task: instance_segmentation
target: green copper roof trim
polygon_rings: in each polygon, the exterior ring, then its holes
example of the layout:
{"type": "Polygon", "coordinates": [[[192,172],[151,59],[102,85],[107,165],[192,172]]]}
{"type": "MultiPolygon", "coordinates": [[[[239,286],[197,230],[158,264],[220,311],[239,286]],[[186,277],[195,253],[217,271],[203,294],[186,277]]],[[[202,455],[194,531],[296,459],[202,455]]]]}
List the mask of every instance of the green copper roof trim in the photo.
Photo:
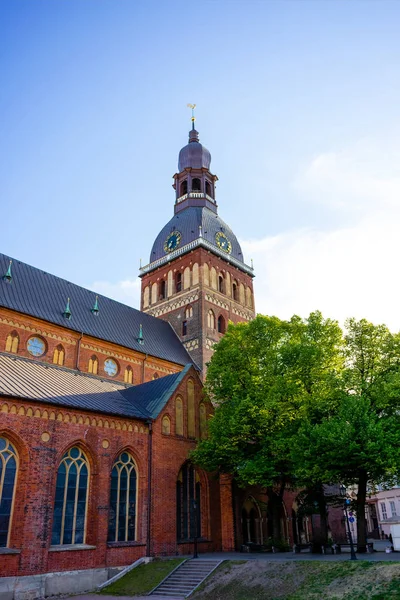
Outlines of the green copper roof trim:
{"type": "Polygon", "coordinates": [[[144,345],[144,340],[143,333],[142,324],[140,324],[139,332],[139,336],[138,336],[137,340],[140,345],[144,345]]]}
{"type": "Polygon", "coordinates": [[[67,301],[66,307],[63,313],[63,316],[68,319],[70,319],[72,315],[70,308],[70,298],[68,298],[67,301]]]}
{"type": "Polygon", "coordinates": [[[10,259],[9,264],[6,274],[3,277],[4,280],[10,283],[11,283],[12,279],[12,275],[11,271],[12,259],[11,261],[10,259]]]}
{"type": "Polygon", "coordinates": [[[99,313],[98,296],[96,295],[95,303],[91,311],[94,315],[97,315],[99,313]]]}

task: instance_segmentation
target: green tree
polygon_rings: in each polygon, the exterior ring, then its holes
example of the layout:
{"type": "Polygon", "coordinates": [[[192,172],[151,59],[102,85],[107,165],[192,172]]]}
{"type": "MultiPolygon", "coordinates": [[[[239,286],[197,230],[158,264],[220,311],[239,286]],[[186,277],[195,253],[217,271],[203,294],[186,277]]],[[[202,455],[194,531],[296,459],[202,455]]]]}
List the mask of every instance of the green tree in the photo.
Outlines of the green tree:
{"type": "Polygon", "coordinates": [[[328,482],[338,482],[357,487],[357,528],[358,550],[363,553],[366,547],[366,530],[365,507],[368,485],[383,483],[392,484],[400,474],[400,433],[399,420],[400,398],[400,339],[398,334],[394,335],[383,325],[375,326],[367,321],[350,319],[346,324],[347,331],[343,344],[344,367],[340,379],[340,385],[332,397],[316,406],[310,405],[292,447],[292,457],[298,477],[328,482]]]}
{"type": "Polygon", "coordinates": [[[208,470],[225,472],[233,474],[238,483],[244,486],[258,484],[266,488],[273,521],[273,537],[280,537],[280,510],[285,486],[294,485],[293,476],[294,469],[291,446],[310,403],[325,407],[327,400],[332,394],[333,384],[342,368],[343,358],[340,352],[341,331],[336,322],[323,319],[321,313],[315,312],[305,321],[296,316],[289,321],[284,321],[274,317],[257,316],[251,323],[230,324],[226,333],[217,346],[208,369],[205,390],[216,407],[215,413],[209,424],[209,438],[202,441],[192,455],[193,460],[208,470]]]}

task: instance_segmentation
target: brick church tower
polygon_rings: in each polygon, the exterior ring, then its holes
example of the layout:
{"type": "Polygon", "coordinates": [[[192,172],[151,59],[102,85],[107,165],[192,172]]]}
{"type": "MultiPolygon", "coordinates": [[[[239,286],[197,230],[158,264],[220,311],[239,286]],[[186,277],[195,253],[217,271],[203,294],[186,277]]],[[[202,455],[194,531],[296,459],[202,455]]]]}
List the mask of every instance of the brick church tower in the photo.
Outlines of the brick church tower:
{"type": "Polygon", "coordinates": [[[253,268],[245,264],[241,248],[235,235],[218,214],[218,208],[215,197],[215,183],[218,177],[210,172],[211,154],[199,141],[199,135],[194,126],[195,117],[192,117],[192,128],[189,134],[189,143],[179,152],[178,171],[173,177],[176,196],[173,217],[162,229],[156,238],[151,251],[149,264],[141,268],[142,287],[141,300],[141,310],[167,321],[171,324],[195,363],[199,366],[204,374],[206,364],[211,358],[213,346],[225,331],[228,321],[238,322],[251,320],[255,316],[253,288],[253,268]]]}

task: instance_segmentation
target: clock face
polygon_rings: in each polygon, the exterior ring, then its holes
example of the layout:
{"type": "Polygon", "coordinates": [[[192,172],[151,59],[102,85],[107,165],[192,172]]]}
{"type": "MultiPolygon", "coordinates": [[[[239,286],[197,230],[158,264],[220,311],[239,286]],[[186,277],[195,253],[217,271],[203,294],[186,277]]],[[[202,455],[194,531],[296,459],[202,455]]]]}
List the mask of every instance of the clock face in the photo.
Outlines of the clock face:
{"type": "Polygon", "coordinates": [[[217,232],[215,237],[217,245],[219,248],[227,253],[231,253],[232,247],[231,243],[224,233],[220,232],[217,232]]]}
{"type": "Polygon", "coordinates": [[[181,233],[178,231],[173,231],[167,238],[164,244],[164,251],[167,253],[171,252],[176,249],[179,245],[181,240],[181,233]]]}
{"type": "Polygon", "coordinates": [[[28,339],[27,348],[28,352],[34,356],[42,356],[45,352],[46,348],[45,343],[41,338],[36,337],[32,337],[28,339]]]}
{"type": "Polygon", "coordinates": [[[118,367],[117,363],[113,360],[111,359],[107,359],[104,364],[104,371],[111,377],[116,375],[118,371],[118,367]]]}

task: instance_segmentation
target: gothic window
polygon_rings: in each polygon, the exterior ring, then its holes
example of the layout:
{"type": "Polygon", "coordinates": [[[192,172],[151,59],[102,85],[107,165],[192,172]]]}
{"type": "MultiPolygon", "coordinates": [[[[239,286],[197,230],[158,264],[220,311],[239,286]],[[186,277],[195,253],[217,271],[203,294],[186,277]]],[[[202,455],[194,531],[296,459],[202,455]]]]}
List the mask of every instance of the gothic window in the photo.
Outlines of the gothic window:
{"type": "Polygon", "coordinates": [[[201,182],[199,178],[194,178],[192,181],[192,191],[195,192],[200,192],[201,190],[201,182]]]}
{"type": "Polygon", "coordinates": [[[175,281],[176,292],[181,292],[182,288],[182,273],[177,271],[175,281]]]}
{"type": "Polygon", "coordinates": [[[8,352],[17,353],[18,351],[19,341],[19,337],[16,331],[12,331],[7,337],[6,340],[6,344],[5,351],[8,352]]]}
{"type": "Polygon", "coordinates": [[[188,319],[193,317],[193,310],[192,306],[188,306],[185,310],[185,318],[188,319]]]}
{"type": "Polygon", "coordinates": [[[237,283],[235,280],[232,284],[232,295],[234,300],[237,301],[238,301],[238,290],[237,283]]]}
{"type": "Polygon", "coordinates": [[[250,287],[246,287],[246,305],[251,308],[252,308],[252,296],[251,289],[250,287]]]}
{"type": "Polygon", "coordinates": [[[244,305],[245,305],[245,294],[244,285],[241,283],[240,282],[239,289],[239,299],[241,304],[244,305]]]}
{"type": "Polygon", "coordinates": [[[187,322],[185,319],[182,323],[182,336],[186,336],[187,334],[187,322]]]}
{"type": "Polygon", "coordinates": [[[166,282],[163,278],[160,283],[160,297],[159,295],[160,300],[165,299],[166,297],[166,282]]]}
{"type": "Polygon", "coordinates": [[[219,275],[218,280],[218,286],[219,292],[224,293],[224,279],[222,275],[219,275]]]}
{"type": "Polygon", "coordinates": [[[64,363],[65,353],[64,349],[62,345],[58,345],[55,349],[54,351],[53,358],[53,363],[62,366],[64,363]]]}
{"type": "Polygon", "coordinates": [[[129,366],[125,369],[124,374],[124,382],[132,384],[133,382],[133,372],[131,367],[129,366]]]}
{"type": "Polygon", "coordinates": [[[218,332],[221,333],[225,333],[225,320],[223,316],[221,314],[218,318],[218,332]]]}
{"type": "Polygon", "coordinates": [[[211,190],[211,186],[209,182],[207,181],[206,180],[205,187],[205,191],[207,195],[212,196],[211,190]]]}
{"type": "Polygon", "coordinates": [[[159,377],[158,373],[154,373],[152,379],[155,380],[159,378],[159,377]]]}
{"type": "Polygon", "coordinates": [[[185,180],[181,183],[180,188],[180,196],[181,196],[187,193],[188,189],[188,184],[187,180],[185,180]]]}
{"type": "Polygon", "coordinates": [[[199,265],[198,263],[194,263],[192,269],[192,284],[193,286],[198,284],[199,282],[199,265]]]}
{"type": "Polygon", "coordinates": [[[143,307],[146,308],[149,306],[150,300],[150,291],[149,286],[146,286],[144,290],[143,299],[143,307]]]}
{"type": "Polygon", "coordinates": [[[190,286],[190,280],[191,272],[189,267],[186,267],[184,271],[183,281],[184,285],[184,289],[188,289],[190,286]]]}
{"type": "Polygon", "coordinates": [[[0,437],[0,547],[7,547],[9,542],[10,529],[13,504],[15,493],[15,486],[17,474],[17,455],[15,450],[7,438],[0,437]]]}
{"type": "Polygon", "coordinates": [[[108,536],[108,542],[121,542],[134,541],[136,538],[136,514],[137,492],[137,476],[135,463],[131,455],[126,452],[122,452],[113,466],[111,476],[110,510],[108,536]]]}
{"type": "Polygon", "coordinates": [[[153,283],[151,289],[151,303],[154,304],[157,302],[157,297],[158,285],[157,283],[153,283]]]}
{"type": "Polygon", "coordinates": [[[206,436],[207,430],[206,412],[206,408],[204,403],[200,403],[199,408],[199,412],[200,432],[200,436],[203,440],[206,436]]]}
{"type": "Polygon", "coordinates": [[[188,429],[188,438],[195,438],[196,433],[195,428],[195,395],[194,384],[193,380],[189,379],[187,383],[187,407],[188,429]]]}
{"type": "Polygon", "coordinates": [[[176,435],[183,435],[183,403],[181,398],[177,396],[175,404],[176,416],[176,435]]]}
{"type": "Polygon", "coordinates": [[[98,374],[98,360],[96,356],[94,354],[89,360],[88,368],[88,372],[94,374],[98,374]]]}
{"type": "Polygon", "coordinates": [[[169,417],[166,415],[165,415],[162,420],[162,433],[166,435],[170,435],[171,431],[171,425],[169,417]]]}
{"type": "Polygon", "coordinates": [[[212,289],[217,290],[217,276],[216,269],[213,267],[211,267],[210,272],[210,283],[212,289]]]}
{"type": "Polygon", "coordinates": [[[213,312],[212,309],[209,309],[207,316],[207,322],[208,328],[213,329],[215,329],[215,317],[213,312]]]}
{"type": "Polygon", "coordinates": [[[52,541],[52,545],[60,545],[84,543],[85,538],[88,492],[88,462],[85,455],[79,447],[72,447],[63,457],[58,469],[57,475],[53,522],[52,541]]]}
{"type": "Polygon", "coordinates": [[[204,263],[203,268],[203,281],[204,285],[209,286],[210,284],[210,282],[209,267],[207,263],[204,263]]]}
{"type": "Polygon", "coordinates": [[[177,537],[178,541],[192,539],[195,537],[201,537],[201,486],[199,478],[193,465],[189,464],[185,464],[180,470],[176,486],[177,506],[177,537]]]}

